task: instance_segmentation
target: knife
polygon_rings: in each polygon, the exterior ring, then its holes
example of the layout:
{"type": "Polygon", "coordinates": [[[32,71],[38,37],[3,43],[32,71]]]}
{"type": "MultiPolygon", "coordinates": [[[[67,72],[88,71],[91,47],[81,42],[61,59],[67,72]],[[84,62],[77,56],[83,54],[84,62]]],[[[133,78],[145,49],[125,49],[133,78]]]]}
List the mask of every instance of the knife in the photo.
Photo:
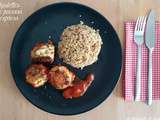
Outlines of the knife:
{"type": "Polygon", "coordinates": [[[149,62],[148,66],[149,64],[148,69],[148,101],[147,101],[149,106],[150,105],[152,104],[152,53],[155,46],[155,24],[156,20],[155,11],[153,10],[151,10],[148,17],[146,26],[145,41],[146,45],[149,50],[149,62]]]}

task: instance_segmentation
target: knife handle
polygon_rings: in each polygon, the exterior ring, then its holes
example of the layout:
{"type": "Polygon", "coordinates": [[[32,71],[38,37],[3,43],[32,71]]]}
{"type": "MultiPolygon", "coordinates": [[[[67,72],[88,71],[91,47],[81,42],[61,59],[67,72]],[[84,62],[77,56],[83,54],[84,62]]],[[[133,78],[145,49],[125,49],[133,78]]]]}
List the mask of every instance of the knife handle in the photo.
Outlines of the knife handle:
{"type": "Polygon", "coordinates": [[[137,65],[136,78],[136,86],[135,97],[135,101],[140,101],[141,87],[141,59],[142,61],[141,57],[142,59],[141,53],[141,49],[142,49],[140,45],[138,45],[138,56],[137,65]]]}
{"type": "Polygon", "coordinates": [[[151,105],[152,103],[152,53],[153,49],[149,49],[149,66],[148,71],[149,69],[148,74],[148,105],[151,105]]]}

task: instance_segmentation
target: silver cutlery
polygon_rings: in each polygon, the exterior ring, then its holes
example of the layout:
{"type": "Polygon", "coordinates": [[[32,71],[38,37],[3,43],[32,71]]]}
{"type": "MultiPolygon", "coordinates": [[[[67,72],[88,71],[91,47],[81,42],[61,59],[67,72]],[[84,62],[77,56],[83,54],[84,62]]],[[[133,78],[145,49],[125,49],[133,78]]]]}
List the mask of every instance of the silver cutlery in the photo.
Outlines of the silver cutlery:
{"type": "Polygon", "coordinates": [[[149,62],[148,66],[149,64],[148,69],[148,105],[151,105],[152,103],[152,53],[155,46],[155,25],[156,19],[155,12],[152,10],[149,15],[147,21],[146,27],[145,40],[146,45],[149,50],[149,62]]]}
{"type": "Polygon", "coordinates": [[[137,64],[136,79],[136,86],[135,97],[135,101],[140,101],[141,87],[141,66],[142,54],[141,56],[142,52],[142,45],[144,42],[144,34],[146,21],[146,17],[142,16],[141,17],[137,17],[139,18],[137,19],[135,28],[134,33],[134,41],[137,45],[138,49],[138,57],[137,62],[138,60],[137,64]]]}

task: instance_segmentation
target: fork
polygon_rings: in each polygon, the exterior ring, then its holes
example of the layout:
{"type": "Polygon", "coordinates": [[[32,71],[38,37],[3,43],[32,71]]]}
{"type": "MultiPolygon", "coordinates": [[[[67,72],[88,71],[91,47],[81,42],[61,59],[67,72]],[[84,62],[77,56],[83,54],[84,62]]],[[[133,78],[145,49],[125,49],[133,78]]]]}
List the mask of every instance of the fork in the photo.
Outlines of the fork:
{"type": "Polygon", "coordinates": [[[144,42],[144,34],[146,21],[146,17],[142,16],[139,16],[141,17],[137,17],[139,18],[137,19],[135,28],[134,33],[134,42],[136,43],[138,50],[138,58],[137,62],[138,61],[137,65],[136,78],[136,86],[135,97],[135,101],[140,101],[141,87],[141,66],[142,54],[141,56],[142,52],[142,45],[144,42]]]}

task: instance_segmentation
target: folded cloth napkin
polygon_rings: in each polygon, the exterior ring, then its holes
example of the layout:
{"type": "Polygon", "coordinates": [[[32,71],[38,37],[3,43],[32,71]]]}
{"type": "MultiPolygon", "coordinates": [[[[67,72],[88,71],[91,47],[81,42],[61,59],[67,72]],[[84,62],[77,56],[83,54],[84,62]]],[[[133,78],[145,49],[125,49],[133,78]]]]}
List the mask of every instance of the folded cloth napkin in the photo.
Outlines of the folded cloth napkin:
{"type": "MultiPolygon", "coordinates": [[[[124,92],[125,100],[129,101],[133,101],[134,100],[135,90],[136,75],[137,57],[137,46],[134,42],[134,34],[135,22],[125,22],[125,36],[126,40],[125,49],[125,73],[124,88],[124,92]]],[[[157,22],[156,25],[156,46],[154,50],[153,51],[153,58],[152,56],[153,64],[153,100],[158,100],[160,97],[160,22],[157,22]]],[[[146,102],[148,94],[148,54],[148,49],[147,49],[145,44],[143,44],[142,47],[142,60],[141,83],[141,101],[146,102]]]]}

